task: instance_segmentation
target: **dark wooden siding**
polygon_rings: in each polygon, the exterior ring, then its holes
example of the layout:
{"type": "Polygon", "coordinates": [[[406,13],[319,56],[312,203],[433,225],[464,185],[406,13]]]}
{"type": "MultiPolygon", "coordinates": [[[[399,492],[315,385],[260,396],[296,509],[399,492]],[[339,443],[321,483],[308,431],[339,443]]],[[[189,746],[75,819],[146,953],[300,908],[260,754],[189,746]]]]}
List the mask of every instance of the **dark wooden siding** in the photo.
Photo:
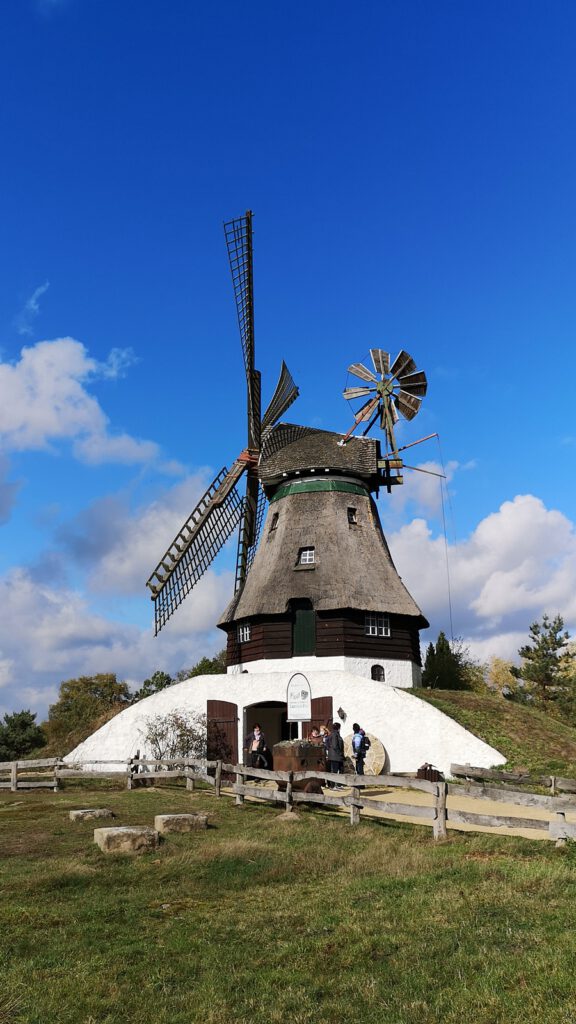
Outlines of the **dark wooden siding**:
{"type": "Polygon", "coordinates": [[[414,620],[407,617],[389,615],[391,636],[387,637],[366,636],[365,631],[365,613],[354,610],[349,610],[342,613],[319,613],[317,617],[317,656],[345,655],[351,657],[363,657],[381,659],[408,660],[420,664],[419,630],[414,626],[414,620]]]}
{"type": "Polygon", "coordinates": [[[292,621],[290,617],[275,617],[266,622],[256,621],[251,622],[251,636],[250,640],[241,644],[237,640],[236,625],[229,630],[227,645],[227,665],[264,659],[280,659],[292,657],[292,621]]]}
{"type": "MultiPolygon", "coordinates": [[[[407,660],[420,665],[419,631],[414,624],[414,619],[407,616],[390,616],[391,637],[379,637],[367,636],[364,631],[365,616],[363,611],[348,610],[338,612],[322,612],[316,614],[316,655],[320,657],[337,656],[362,657],[378,659],[407,660]]],[[[251,640],[240,645],[237,640],[236,624],[228,630],[227,665],[264,659],[283,659],[292,657],[292,618],[288,615],[267,620],[251,620],[251,640]]]]}

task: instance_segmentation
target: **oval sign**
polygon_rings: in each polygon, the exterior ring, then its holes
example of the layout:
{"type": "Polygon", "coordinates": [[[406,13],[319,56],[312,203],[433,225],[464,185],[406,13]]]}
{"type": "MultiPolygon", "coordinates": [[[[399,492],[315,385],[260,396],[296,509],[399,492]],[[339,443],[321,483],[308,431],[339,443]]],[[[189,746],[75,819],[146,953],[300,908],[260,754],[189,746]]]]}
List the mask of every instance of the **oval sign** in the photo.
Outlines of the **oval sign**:
{"type": "Polygon", "coordinates": [[[311,690],[309,681],[302,673],[298,672],[290,678],[287,689],[287,721],[308,721],[312,718],[311,707],[311,690]]]}

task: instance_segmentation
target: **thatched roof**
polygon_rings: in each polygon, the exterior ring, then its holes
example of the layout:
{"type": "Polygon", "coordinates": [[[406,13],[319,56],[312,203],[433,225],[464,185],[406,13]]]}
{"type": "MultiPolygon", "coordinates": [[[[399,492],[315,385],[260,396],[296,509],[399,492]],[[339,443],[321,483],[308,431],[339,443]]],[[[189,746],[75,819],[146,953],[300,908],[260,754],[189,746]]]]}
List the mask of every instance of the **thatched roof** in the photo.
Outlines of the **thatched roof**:
{"type": "Polygon", "coordinates": [[[324,473],[327,469],[334,473],[351,475],[367,482],[370,487],[376,487],[378,478],[377,462],[380,452],[379,442],[373,438],[352,437],[341,447],[338,442],[342,439],[342,434],[281,422],[265,435],[259,465],[259,475],[267,493],[288,476],[313,470],[324,473]]]}
{"type": "Polygon", "coordinates": [[[417,617],[419,628],[429,625],[398,575],[383,534],[376,505],[366,490],[363,495],[337,491],[300,491],[290,493],[271,504],[258,550],[243,590],[235,596],[221,620],[221,624],[242,619],[287,613],[290,599],[308,598],[316,610],[355,609],[417,617]],[[315,547],[314,568],[298,565],[299,550],[305,547],[315,547]],[[356,510],[356,524],[349,524],[348,509],[352,505],[356,510]],[[278,518],[272,530],[272,519],[276,514],[278,518]]]}

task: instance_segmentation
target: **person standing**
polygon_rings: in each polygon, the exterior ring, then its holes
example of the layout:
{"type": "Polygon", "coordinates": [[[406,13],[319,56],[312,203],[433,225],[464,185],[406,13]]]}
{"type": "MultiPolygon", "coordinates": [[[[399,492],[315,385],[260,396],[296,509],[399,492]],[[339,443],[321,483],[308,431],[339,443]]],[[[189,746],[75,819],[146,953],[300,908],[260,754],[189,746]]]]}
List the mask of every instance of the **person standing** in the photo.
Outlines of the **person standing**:
{"type": "Polygon", "coordinates": [[[356,774],[360,775],[364,775],[364,764],[367,751],[370,745],[370,741],[366,737],[365,732],[357,722],[353,724],[352,750],[356,766],[356,774]]]}
{"type": "MultiPolygon", "coordinates": [[[[344,754],[344,744],[340,732],[340,722],[334,722],[332,726],[332,730],[328,738],[326,750],[328,771],[332,773],[339,774],[343,774],[344,754]]],[[[330,788],[334,788],[334,783],[330,788]]]]}
{"type": "Polygon", "coordinates": [[[268,750],[264,734],[261,730],[259,723],[254,723],[252,730],[248,735],[246,741],[246,747],[248,755],[248,766],[258,768],[267,768],[267,756],[268,750]]]}

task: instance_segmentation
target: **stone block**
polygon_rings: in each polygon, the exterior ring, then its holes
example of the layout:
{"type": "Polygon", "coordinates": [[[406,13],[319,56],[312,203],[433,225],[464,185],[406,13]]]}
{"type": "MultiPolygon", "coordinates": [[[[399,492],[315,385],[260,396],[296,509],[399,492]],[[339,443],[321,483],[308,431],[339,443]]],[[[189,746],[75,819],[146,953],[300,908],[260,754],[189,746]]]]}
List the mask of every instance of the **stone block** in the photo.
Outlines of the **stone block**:
{"type": "Polygon", "coordinates": [[[84,821],[96,819],[103,819],[114,818],[114,814],[110,809],[104,808],[90,808],[86,809],[70,810],[69,815],[70,821],[84,821]]]}
{"type": "Polygon", "coordinates": [[[185,813],[183,814],[175,814],[157,815],[154,819],[154,828],[160,833],[185,833],[200,829],[207,829],[208,815],[201,813],[185,813]]]}
{"type": "Polygon", "coordinates": [[[103,852],[113,854],[137,854],[156,849],[159,842],[159,836],[157,831],[147,826],[123,826],[119,827],[102,827],[94,830],[94,841],[103,852]]]}

